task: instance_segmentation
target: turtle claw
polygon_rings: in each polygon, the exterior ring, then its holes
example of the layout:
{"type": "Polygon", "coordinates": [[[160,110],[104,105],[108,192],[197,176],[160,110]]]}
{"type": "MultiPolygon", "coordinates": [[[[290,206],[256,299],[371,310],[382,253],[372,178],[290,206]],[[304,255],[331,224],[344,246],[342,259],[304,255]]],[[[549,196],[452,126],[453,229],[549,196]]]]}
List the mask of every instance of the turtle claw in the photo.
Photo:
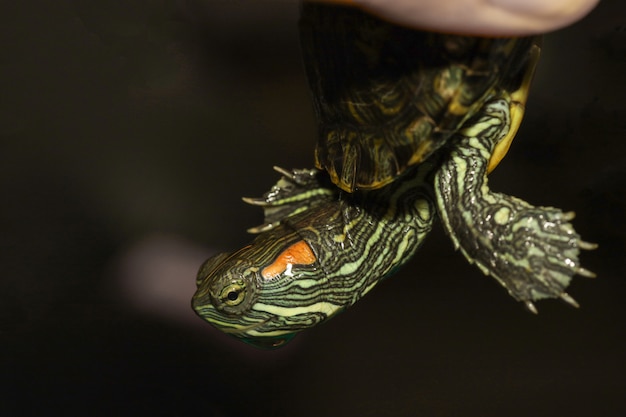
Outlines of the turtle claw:
{"type": "Polygon", "coordinates": [[[567,293],[566,292],[562,292],[559,297],[564,301],[570,305],[576,308],[579,308],[580,306],[576,300],[567,293]]]}
{"type": "Polygon", "coordinates": [[[257,226],[249,228],[246,231],[251,234],[258,234],[269,231],[281,223],[277,222],[279,223],[267,223],[257,226]]]}
{"type": "MultiPolygon", "coordinates": [[[[300,186],[306,187],[312,184],[319,185],[316,179],[316,177],[319,171],[316,169],[294,169],[290,170],[277,166],[273,166],[274,171],[282,175],[286,181],[291,183],[300,186]]],[[[279,181],[276,186],[281,187],[281,182],[279,181]]],[[[282,183],[283,188],[286,183],[282,183]]]]}
{"type": "Polygon", "coordinates": [[[265,198],[256,198],[246,197],[242,197],[242,199],[245,203],[256,206],[261,206],[261,207],[269,205],[265,198]]]}
{"type": "Polygon", "coordinates": [[[536,307],[532,301],[528,300],[527,299],[524,303],[526,308],[532,313],[534,314],[538,314],[538,311],[536,307]]]}
{"type": "Polygon", "coordinates": [[[290,171],[284,168],[277,166],[273,166],[273,170],[286,177],[293,177],[293,173],[290,171]]]}
{"type": "Polygon", "coordinates": [[[582,267],[578,267],[576,270],[576,274],[577,274],[584,277],[594,279],[592,278],[596,278],[596,274],[593,272],[582,267]]]}
{"type": "MultiPolygon", "coordinates": [[[[580,306],[578,302],[566,292],[564,292],[559,295],[559,298],[568,304],[575,308],[579,308],[580,306]]],[[[524,304],[527,310],[534,314],[538,314],[538,310],[533,302],[529,300],[524,300],[524,304]]]]}
{"type": "Polygon", "coordinates": [[[590,242],[579,240],[578,242],[578,246],[580,249],[587,250],[594,250],[598,248],[598,244],[590,242]]]}

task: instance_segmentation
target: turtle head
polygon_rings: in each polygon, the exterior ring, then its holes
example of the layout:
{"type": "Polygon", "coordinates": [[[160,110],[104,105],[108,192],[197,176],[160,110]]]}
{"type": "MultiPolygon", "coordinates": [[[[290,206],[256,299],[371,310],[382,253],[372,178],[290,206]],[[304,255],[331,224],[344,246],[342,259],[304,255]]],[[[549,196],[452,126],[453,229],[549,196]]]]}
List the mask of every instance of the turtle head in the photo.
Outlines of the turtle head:
{"type": "Polygon", "coordinates": [[[283,346],[298,332],[319,323],[335,313],[340,307],[317,299],[321,294],[317,291],[310,291],[316,281],[320,281],[322,271],[310,246],[303,240],[276,239],[273,235],[265,236],[251,245],[231,254],[222,253],[209,259],[201,266],[197,278],[197,290],[192,301],[193,308],[199,316],[222,331],[257,347],[272,348],[283,346]]]}

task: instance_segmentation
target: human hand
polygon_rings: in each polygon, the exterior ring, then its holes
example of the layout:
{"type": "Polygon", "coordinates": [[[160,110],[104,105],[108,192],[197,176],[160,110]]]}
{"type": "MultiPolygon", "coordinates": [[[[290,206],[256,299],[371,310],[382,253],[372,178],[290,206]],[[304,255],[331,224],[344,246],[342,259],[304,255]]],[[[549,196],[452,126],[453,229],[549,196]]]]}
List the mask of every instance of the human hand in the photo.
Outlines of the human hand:
{"type": "Polygon", "coordinates": [[[405,25],[430,30],[475,35],[512,36],[536,34],[558,29],[568,25],[584,17],[598,4],[599,0],[322,0],[328,2],[344,4],[359,7],[394,22],[405,25]]]}

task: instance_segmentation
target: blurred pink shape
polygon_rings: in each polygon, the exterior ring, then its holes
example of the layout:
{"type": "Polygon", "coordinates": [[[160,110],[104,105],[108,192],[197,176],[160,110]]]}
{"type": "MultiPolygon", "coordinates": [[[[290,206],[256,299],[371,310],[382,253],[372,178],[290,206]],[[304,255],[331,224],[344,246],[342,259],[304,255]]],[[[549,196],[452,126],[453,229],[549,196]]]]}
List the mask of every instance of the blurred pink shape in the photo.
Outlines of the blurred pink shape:
{"type": "Polygon", "coordinates": [[[114,264],[114,274],[116,278],[116,286],[131,307],[144,313],[159,316],[166,319],[192,324],[202,324],[201,320],[195,315],[190,305],[191,299],[196,289],[195,280],[200,265],[210,256],[216,253],[216,250],[202,247],[177,236],[155,235],[146,238],[134,244],[125,251],[114,264]]]}

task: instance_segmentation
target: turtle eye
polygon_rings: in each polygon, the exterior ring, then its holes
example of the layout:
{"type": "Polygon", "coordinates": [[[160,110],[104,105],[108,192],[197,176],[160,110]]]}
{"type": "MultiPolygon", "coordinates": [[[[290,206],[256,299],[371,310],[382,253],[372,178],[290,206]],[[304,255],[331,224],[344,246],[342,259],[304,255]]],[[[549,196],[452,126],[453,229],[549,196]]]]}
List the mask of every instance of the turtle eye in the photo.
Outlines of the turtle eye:
{"type": "Polygon", "coordinates": [[[245,298],[246,292],[245,284],[242,282],[234,282],[229,285],[223,288],[221,292],[219,297],[221,301],[225,304],[229,306],[236,306],[242,303],[245,298]]]}

